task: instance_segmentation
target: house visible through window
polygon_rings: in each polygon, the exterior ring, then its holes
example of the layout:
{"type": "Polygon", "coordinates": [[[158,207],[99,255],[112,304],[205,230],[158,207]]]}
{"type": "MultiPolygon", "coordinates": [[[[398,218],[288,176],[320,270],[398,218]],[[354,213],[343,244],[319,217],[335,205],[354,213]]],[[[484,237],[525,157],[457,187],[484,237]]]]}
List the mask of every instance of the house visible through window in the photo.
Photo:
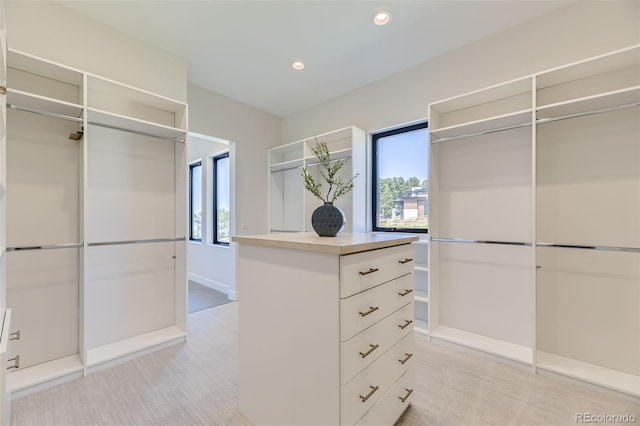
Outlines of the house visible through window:
{"type": "Polygon", "coordinates": [[[190,164],[189,175],[189,203],[190,225],[190,240],[198,241],[202,241],[202,219],[203,215],[202,206],[202,166],[200,162],[190,164]]]}
{"type": "Polygon", "coordinates": [[[213,158],[213,174],[214,178],[213,193],[214,231],[213,239],[215,244],[228,245],[230,240],[230,198],[229,193],[230,189],[229,172],[229,152],[213,158]]]}
{"type": "Polygon", "coordinates": [[[425,122],[371,135],[372,136],[373,168],[373,231],[428,232],[428,146],[427,123],[425,122]]]}

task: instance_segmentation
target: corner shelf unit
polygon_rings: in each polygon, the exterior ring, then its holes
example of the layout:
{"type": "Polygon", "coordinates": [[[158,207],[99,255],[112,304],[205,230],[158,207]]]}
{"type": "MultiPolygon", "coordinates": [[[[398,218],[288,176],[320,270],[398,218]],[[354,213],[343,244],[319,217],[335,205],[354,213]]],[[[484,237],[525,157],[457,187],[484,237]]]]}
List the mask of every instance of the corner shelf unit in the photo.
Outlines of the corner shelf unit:
{"type": "Polygon", "coordinates": [[[430,177],[429,316],[430,338],[472,348],[545,370],[601,386],[640,398],[640,207],[640,44],[431,104],[429,108],[430,126],[430,177]]]}
{"type": "Polygon", "coordinates": [[[352,192],[338,199],[334,205],[343,209],[347,220],[344,232],[364,232],[366,225],[366,205],[353,200],[363,200],[366,196],[366,131],[353,127],[348,127],[270,149],[268,154],[269,210],[269,222],[270,232],[305,232],[312,231],[310,219],[314,210],[322,203],[304,189],[302,171],[305,166],[318,182],[319,172],[318,161],[312,150],[316,139],[327,144],[332,160],[345,159],[347,164],[341,171],[344,181],[359,173],[359,177],[354,180],[354,188],[352,192]]]}
{"type": "Polygon", "coordinates": [[[414,329],[417,334],[429,335],[428,315],[429,309],[429,291],[428,286],[429,280],[428,253],[429,245],[427,239],[422,239],[413,243],[414,249],[414,316],[415,325],[414,329]]]}
{"type": "Polygon", "coordinates": [[[20,339],[12,343],[12,353],[20,356],[20,366],[6,375],[7,390],[14,398],[63,381],[82,376],[103,365],[186,340],[186,225],[187,173],[186,160],[187,104],[17,51],[9,49],[7,55],[7,156],[0,167],[7,170],[6,199],[7,213],[6,300],[13,313],[12,332],[20,330],[20,339]]]}

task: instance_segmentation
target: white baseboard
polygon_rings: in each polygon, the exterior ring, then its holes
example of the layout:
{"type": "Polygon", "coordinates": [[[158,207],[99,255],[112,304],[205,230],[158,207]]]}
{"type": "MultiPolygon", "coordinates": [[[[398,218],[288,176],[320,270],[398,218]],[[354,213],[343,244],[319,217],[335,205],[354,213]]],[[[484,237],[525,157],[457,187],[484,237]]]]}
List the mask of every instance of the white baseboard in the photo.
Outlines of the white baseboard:
{"type": "Polygon", "coordinates": [[[229,286],[223,283],[192,273],[188,273],[187,276],[188,279],[202,285],[224,293],[232,300],[236,299],[231,299],[230,290],[229,286]]]}

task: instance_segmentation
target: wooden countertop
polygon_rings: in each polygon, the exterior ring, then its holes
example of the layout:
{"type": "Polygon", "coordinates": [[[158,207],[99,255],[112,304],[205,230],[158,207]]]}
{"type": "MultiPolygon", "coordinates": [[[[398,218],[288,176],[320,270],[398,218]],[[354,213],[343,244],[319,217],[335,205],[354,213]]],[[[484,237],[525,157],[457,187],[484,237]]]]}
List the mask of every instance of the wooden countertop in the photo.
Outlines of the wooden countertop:
{"type": "Polygon", "coordinates": [[[305,233],[290,233],[238,236],[233,237],[232,241],[243,244],[250,244],[275,247],[296,249],[343,255],[406,244],[419,240],[419,236],[404,234],[405,235],[378,233],[342,233],[335,237],[320,237],[313,232],[305,233]]]}

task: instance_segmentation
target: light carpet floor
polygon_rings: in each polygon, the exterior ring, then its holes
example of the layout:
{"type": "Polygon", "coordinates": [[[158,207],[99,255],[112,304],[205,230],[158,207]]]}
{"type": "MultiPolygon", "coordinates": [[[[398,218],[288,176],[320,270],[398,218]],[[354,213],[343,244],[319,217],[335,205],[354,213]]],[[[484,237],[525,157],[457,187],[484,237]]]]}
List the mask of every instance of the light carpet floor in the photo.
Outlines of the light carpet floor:
{"type": "Polygon", "coordinates": [[[219,291],[205,286],[190,280],[188,282],[188,310],[189,314],[231,302],[225,293],[219,291]]]}
{"type": "MultiPolygon", "coordinates": [[[[189,315],[189,342],[170,347],[13,401],[12,425],[223,425],[252,425],[237,409],[237,333],[238,303],[234,302],[189,315]]],[[[416,336],[415,393],[414,402],[398,423],[403,426],[424,425],[535,425],[548,426],[576,424],[576,413],[611,414],[633,414],[640,421],[640,404],[617,398],[606,393],[576,385],[557,378],[533,375],[527,369],[428,342],[423,336],[416,336]]]]}

